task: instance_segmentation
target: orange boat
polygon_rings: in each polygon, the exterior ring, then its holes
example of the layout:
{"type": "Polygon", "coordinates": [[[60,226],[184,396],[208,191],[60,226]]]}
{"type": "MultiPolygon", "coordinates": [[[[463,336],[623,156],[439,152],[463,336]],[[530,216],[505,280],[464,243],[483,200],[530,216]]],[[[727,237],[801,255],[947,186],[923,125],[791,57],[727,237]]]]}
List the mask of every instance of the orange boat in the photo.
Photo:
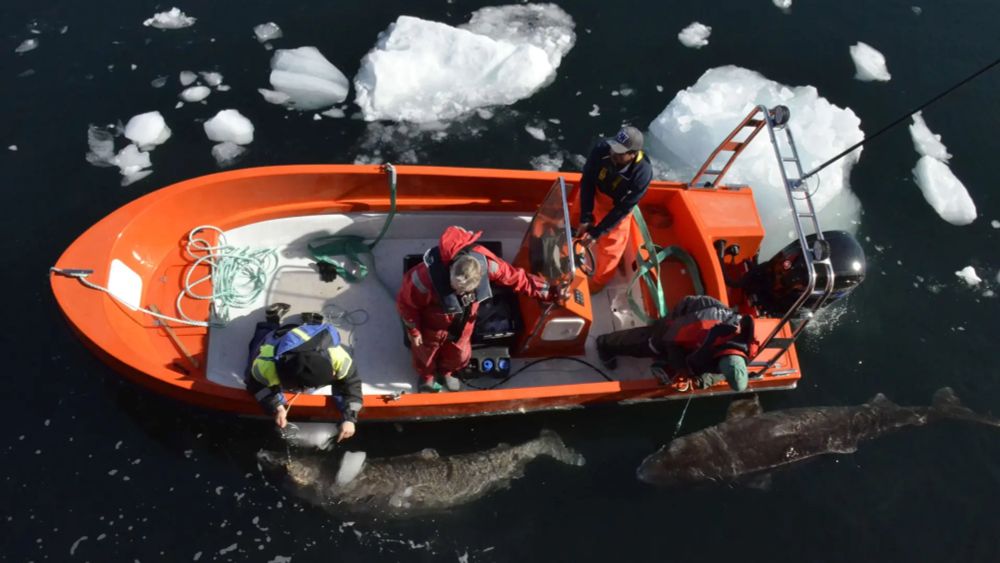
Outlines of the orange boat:
{"type": "MultiPolygon", "coordinates": [[[[630,242],[616,279],[592,296],[569,234],[573,193],[581,175],[568,173],[414,166],[338,165],[273,166],[217,173],[177,183],[125,205],[90,228],[71,245],[54,265],[51,286],[64,315],[85,344],[124,377],[156,392],[210,409],[250,415],[263,415],[242,382],[249,339],[268,302],[291,302],[294,312],[323,311],[352,346],[364,383],[364,419],[417,419],[470,416],[726,394],[726,384],[696,391],[684,380],[665,385],[649,373],[648,360],[622,359],[614,370],[601,370],[594,343],[596,335],[638,325],[665,313],[685,295],[703,292],[752,317],[761,352],[750,362],[750,391],[793,389],[802,376],[794,342],[815,310],[848,293],[863,277],[863,256],[848,247],[848,266],[838,266],[838,248],[850,246],[849,234],[820,232],[806,189],[791,137],[775,110],[757,107],[713,153],[691,183],[653,182],[641,204],[642,219],[632,224],[630,242]],[[393,300],[408,260],[434,245],[445,227],[455,224],[482,231],[504,258],[567,286],[570,299],[545,309],[529,299],[513,302],[522,322],[510,325],[505,347],[488,341],[478,348],[466,391],[432,394],[414,393],[416,383],[393,300]],[[723,186],[722,178],[742,149],[764,128],[769,132],[785,182],[799,239],[768,262],[758,263],[757,252],[764,234],[749,186],[723,186]],[[202,255],[203,246],[263,250],[265,273],[244,281],[258,290],[248,297],[219,303],[234,280],[223,281],[224,266],[202,255]],[[326,282],[318,272],[313,243],[325,236],[364,242],[369,256],[339,262],[341,276],[326,282]],[[366,279],[353,267],[370,268],[366,279]]],[[[292,419],[335,420],[340,415],[328,389],[295,397],[292,419]]]]}

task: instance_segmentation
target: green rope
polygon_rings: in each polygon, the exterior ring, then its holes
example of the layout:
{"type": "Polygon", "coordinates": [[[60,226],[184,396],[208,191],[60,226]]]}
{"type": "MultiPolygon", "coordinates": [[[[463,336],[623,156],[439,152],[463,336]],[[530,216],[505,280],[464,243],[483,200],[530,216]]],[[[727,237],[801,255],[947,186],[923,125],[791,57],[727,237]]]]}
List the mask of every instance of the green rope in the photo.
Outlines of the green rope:
{"type": "Polygon", "coordinates": [[[641,278],[653,298],[656,308],[656,318],[666,318],[668,311],[659,272],[660,263],[668,259],[673,259],[682,263],[687,270],[697,295],[704,294],[704,286],[701,280],[700,271],[695,260],[682,248],[674,245],[660,249],[654,243],[642,214],[637,205],[633,211],[633,216],[643,238],[642,248],[646,250],[646,258],[637,255],[638,270],[627,288],[628,300],[633,313],[647,324],[655,320],[646,313],[645,308],[635,301],[632,292],[633,287],[641,278]]]}

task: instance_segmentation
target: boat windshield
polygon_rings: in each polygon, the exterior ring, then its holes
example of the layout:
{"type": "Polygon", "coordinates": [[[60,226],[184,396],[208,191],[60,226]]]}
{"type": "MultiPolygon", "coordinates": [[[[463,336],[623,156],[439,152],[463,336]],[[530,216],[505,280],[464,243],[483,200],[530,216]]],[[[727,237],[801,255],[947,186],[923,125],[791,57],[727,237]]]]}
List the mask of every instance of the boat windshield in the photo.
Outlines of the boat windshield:
{"type": "Polygon", "coordinates": [[[567,283],[573,279],[575,266],[571,251],[572,245],[572,236],[567,199],[567,188],[564,180],[561,176],[553,184],[548,193],[536,212],[530,224],[521,247],[528,250],[528,268],[530,272],[543,276],[551,285],[567,283]]]}

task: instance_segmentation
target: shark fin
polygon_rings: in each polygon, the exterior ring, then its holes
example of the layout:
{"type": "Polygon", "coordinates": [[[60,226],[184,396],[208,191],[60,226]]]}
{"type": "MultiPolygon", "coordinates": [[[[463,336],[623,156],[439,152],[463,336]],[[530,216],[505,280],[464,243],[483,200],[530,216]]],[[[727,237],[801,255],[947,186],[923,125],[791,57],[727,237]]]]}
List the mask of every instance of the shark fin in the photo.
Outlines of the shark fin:
{"type": "Polygon", "coordinates": [[[757,395],[753,395],[753,397],[748,399],[742,399],[733,401],[729,406],[727,412],[726,421],[753,417],[762,414],[763,410],[761,406],[757,395]]]}
{"type": "Polygon", "coordinates": [[[888,399],[885,395],[881,393],[877,393],[874,397],[866,403],[870,405],[893,406],[897,406],[895,403],[888,399]]]}

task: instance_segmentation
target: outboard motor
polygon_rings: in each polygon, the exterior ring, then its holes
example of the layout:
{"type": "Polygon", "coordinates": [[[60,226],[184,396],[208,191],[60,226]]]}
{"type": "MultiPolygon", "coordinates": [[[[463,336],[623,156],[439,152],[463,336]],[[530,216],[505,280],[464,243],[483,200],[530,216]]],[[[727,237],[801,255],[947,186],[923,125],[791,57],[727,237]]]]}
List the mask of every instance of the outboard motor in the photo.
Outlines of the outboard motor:
{"type": "MultiPolygon", "coordinates": [[[[782,317],[801,295],[808,285],[808,272],[799,242],[793,242],[785,247],[767,262],[756,265],[748,272],[742,285],[758,307],[771,316],[782,317]]],[[[828,245],[834,276],[833,292],[825,303],[825,307],[849,295],[865,278],[866,262],[864,251],[852,235],[843,231],[824,231],[823,236],[828,245]]],[[[815,291],[822,291],[826,283],[825,269],[817,266],[815,291]]],[[[812,295],[803,302],[803,307],[814,307],[818,297],[812,295]]],[[[805,237],[811,249],[814,245],[817,237],[813,234],[805,237]]]]}

